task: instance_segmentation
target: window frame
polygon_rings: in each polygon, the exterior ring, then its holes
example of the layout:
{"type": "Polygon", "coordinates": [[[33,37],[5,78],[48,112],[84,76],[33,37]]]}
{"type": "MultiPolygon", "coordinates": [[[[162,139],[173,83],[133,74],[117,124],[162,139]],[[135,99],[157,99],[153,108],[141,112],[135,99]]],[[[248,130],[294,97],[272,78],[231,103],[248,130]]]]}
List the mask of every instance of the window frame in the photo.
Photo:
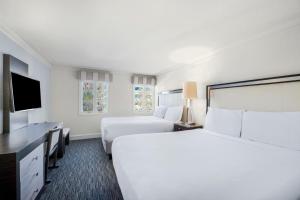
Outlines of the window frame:
{"type": "Polygon", "coordinates": [[[109,109],[109,82],[105,81],[101,81],[87,80],[79,80],[79,102],[78,106],[79,110],[79,115],[99,115],[103,114],[108,113],[109,109]],[[99,82],[103,84],[107,84],[107,100],[106,107],[107,107],[104,111],[98,112],[96,109],[96,86],[97,82],[99,82]],[[93,110],[94,111],[90,112],[83,111],[83,89],[82,85],[84,82],[88,82],[93,83],[93,110]]]}
{"type": "Polygon", "coordinates": [[[155,106],[155,87],[154,85],[142,84],[133,84],[132,87],[132,91],[133,89],[132,93],[133,101],[132,105],[133,113],[138,114],[152,114],[154,112],[155,106]],[[152,87],[152,109],[151,111],[147,111],[145,110],[139,111],[135,109],[135,87],[137,86],[148,87],[152,87]]]}

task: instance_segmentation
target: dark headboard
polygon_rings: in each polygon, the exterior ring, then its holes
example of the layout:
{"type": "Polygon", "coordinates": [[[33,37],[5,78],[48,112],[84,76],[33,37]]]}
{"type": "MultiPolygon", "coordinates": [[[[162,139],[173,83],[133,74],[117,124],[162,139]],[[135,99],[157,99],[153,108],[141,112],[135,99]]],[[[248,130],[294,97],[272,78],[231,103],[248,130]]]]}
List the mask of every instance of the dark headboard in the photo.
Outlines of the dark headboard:
{"type": "Polygon", "coordinates": [[[211,91],[214,90],[224,89],[241,87],[245,87],[260,86],[265,85],[280,84],[285,83],[300,82],[300,74],[292,74],[290,75],[278,76],[263,78],[246,80],[240,81],[223,83],[217,84],[207,85],[206,88],[206,112],[207,112],[211,102],[211,91]]]}

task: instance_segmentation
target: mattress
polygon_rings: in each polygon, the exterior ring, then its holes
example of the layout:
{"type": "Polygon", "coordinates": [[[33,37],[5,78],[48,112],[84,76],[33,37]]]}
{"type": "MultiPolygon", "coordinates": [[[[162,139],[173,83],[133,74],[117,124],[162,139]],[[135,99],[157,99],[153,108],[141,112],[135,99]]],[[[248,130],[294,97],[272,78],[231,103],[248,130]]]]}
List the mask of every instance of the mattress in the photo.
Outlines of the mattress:
{"type": "Polygon", "coordinates": [[[112,150],[114,167],[123,196],[125,200],[204,200],[284,200],[300,200],[300,152],[265,144],[254,142],[239,138],[235,138],[214,133],[203,130],[193,130],[179,133],[163,133],[127,136],[117,138],[113,143],[112,150]]]}
{"type": "Polygon", "coordinates": [[[160,118],[153,116],[134,116],[130,117],[117,117],[103,118],[101,122],[101,128],[102,140],[104,148],[107,153],[111,153],[111,149],[110,149],[112,141],[116,138],[120,136],[135,134],[146,133],[169,132],[173,130],[174,124],[173,122],[160,118]]]}

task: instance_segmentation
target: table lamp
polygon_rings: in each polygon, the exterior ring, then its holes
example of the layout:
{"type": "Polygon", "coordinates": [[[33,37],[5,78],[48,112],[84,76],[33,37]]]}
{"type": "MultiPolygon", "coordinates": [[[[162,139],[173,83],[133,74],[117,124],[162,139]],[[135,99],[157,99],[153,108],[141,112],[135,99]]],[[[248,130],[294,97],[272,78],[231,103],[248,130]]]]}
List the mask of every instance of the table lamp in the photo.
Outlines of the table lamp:
{"type": "MultiPolygon", "coordinates": [[[[193,123],[189,123],[189,112],[192,99],[196,99],[197,97],[197,83],[194,81],[186,81],[188,82],[184,82],[183,87],[183,95],[184,99],[186,99],[187,114],[186,119],[186,124],[191,124],[193,123]]],[[[192,114],[191,117],[192,119],[192,114]]]]}

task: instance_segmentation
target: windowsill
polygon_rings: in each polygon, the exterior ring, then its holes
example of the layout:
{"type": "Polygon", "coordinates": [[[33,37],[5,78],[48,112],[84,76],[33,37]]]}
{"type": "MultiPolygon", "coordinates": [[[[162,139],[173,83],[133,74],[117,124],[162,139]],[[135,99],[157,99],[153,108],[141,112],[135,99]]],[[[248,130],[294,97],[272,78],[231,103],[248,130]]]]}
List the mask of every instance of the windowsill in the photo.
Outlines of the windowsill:
{"type": "Polygon", "coordinates": [[[153,115],[153,112],[140,112],[134,111],[133,113],[136,115],[153,115]]]}
{"type": "Polygon", "coordinates": [[[108,113],[108,112],[94,113],[95,112],[89,113],[83,113],[79,112],[79,115],[82,116],[90,116],[103,115],[108,113]]]}

